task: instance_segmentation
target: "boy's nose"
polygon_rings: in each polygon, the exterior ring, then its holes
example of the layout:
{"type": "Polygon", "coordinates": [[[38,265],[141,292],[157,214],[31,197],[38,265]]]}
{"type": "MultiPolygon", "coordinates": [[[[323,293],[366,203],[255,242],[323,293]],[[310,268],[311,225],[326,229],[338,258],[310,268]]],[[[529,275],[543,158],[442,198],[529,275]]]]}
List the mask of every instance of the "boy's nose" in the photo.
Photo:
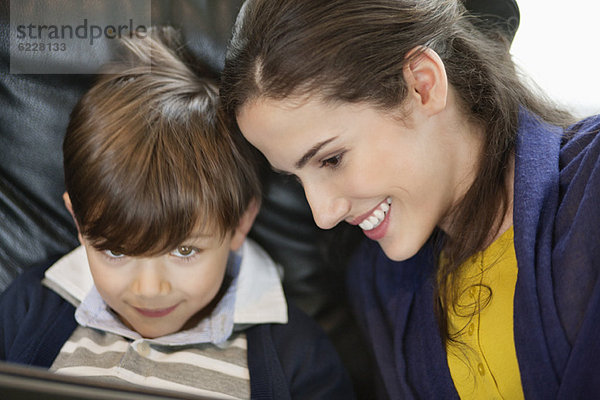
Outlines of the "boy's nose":
{"type": "Polygon", "coordinates": [[[132,288],[131,289],[134,294],[145,297],[154,297],[167,294],[171,291],[171,285],[165,274],[164,267],[158,262],[149,261],[147,262],[143,262],[138,268],[136,276],[132,284],[132,288]]]}

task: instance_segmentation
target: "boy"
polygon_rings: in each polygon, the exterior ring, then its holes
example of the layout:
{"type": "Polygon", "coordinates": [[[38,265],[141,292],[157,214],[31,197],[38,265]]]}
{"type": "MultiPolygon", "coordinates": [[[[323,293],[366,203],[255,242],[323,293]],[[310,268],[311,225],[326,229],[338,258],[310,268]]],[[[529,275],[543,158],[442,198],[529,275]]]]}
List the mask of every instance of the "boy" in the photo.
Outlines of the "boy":
{"type": "Polygon", "coordinates": [[[258,210],[260,191],[258,179],[244,147],[229,134],[217,108],[217,92],[214,82],[193,72],[172,29],[155,30],[150,37],[126,41],[133,63],[114,66],[74,107],[64,141],[65,203],[75,221],[82,245],[47,268],[29,268],[0,297],[0,359],[45,367],[58,372],[228,398],[351,398],[350,383],[333,348],[314,322],[286,303],[276,266],[264,251],[246,237],[258,210]]]}

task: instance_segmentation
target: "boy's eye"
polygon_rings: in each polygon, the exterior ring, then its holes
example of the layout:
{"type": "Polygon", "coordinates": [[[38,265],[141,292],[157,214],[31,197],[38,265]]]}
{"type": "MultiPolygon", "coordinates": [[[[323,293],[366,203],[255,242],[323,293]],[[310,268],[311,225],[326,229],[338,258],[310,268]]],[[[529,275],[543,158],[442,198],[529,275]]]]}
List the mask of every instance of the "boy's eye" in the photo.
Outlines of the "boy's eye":
{"type": "Polygon", "coordinates": [[[171,252],[171,254],[177,257],[186,258],[190,257],[196,254],[198,250],[195,248],[191,246],[180,246],[171,252]]]}
{"type": "Polygon", "coordinates": [[[108,257],[113,258],[121,258],[125,256],[124,254],[118,251],[112,250],[105,250],[104,252],[108,257]]]}

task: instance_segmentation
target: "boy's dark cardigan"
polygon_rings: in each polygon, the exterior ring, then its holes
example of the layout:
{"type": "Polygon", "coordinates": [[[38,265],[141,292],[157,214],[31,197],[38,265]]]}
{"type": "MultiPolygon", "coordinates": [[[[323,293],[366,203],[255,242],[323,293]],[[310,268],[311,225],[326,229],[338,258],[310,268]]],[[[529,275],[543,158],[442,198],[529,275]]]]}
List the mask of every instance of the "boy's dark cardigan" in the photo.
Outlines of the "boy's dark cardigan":
{"type": "MultiPolygon", "coordinates": [[[[248,362],[252,399],[350,399],[354,398],[350,381],[335,350],[324,333],[317,324],[294,306],[288,305],[288,324],[258,324],[246,330],[248,346],[248,362]]],[[[18,277],[0,297],[0,359],[21,364],[50,367],[63,345],[69,338],[77,326],[74,316],[75,307],[41,283],[46,269],[54,263],[28,269],[18,277]]]]}

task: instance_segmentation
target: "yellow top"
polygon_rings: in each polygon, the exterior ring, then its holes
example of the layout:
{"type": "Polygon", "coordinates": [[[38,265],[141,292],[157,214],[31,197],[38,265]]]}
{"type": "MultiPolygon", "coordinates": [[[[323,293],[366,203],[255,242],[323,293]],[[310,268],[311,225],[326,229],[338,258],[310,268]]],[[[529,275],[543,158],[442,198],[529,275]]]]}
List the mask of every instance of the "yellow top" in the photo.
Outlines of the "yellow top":
{"type": "Polygon", "coordinates": [[[454,310],[448,310],[449,332],[453,334],[460,332],[458,339],[463,344],[447,344],[447,356],[451,375],[458,393],[461,399],[524,399],[514,341],[513,320],[513,308],[514,294],[518,271],[514,245],[513,227],[511,227],[486,249],[473,257],[463,265],[464,277],[457,306],[454,310]],[[480,305],[482,310],[474,316],[470,316],[480,305]]]}

